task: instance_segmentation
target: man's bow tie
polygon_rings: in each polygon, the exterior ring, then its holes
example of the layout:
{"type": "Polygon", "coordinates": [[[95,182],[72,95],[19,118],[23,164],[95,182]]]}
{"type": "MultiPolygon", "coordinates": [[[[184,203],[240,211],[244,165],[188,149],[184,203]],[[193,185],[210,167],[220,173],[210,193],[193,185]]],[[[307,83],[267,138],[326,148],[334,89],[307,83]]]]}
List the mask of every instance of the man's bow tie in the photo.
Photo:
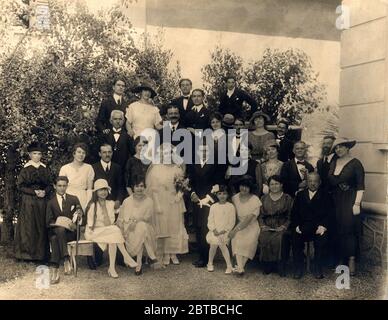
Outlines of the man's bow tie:
{"type": "Polygon", "coordinates": [[[184,101],[185,100],[188,100],[189,98],[189,96],[183,96],[184,101]]]}
{"type": "Polygon", "coordinates": [[[301,165],[305,165],[305,162],[303,161],[297,161],[297,165],[300,164],[301,165]]]}
{"type": "Polygon", "coordinates": [[[120,134],[122,130],[118,130],[120,131],[113,131],[113,134],[120,134]]]}

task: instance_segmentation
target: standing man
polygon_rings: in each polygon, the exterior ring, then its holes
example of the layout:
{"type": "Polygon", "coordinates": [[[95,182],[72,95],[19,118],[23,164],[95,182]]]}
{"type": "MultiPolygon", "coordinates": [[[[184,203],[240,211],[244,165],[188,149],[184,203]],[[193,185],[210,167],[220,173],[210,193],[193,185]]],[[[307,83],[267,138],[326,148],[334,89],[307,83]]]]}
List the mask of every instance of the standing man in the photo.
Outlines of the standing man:
{"type": "Polygon", "coordinates": [[[102,101],[98,114],[96,121],[96,125],[97,131],[101,134],[108,134],[111,130],[111,125],[110,120],[112,110],[120,110],[125,113],[126,109],[128,105],[128,101],[126,101],[124,97],[125,85],[125,81],[121,79],[116,79],[113,85],[113,94],[108,97],[102,101]]]}
{"type": "Polygon", "coordinates": [[[181,91],[181,96],[176,98],[172,100],[170,104],[172,105],[176,105],[179,109],[180,114],[182,123],[184,123],[186,114],[191,108],[194,104],[190,96],[192,88],[192,82],[190,79],[184,78],[179,81],[179,87],[181,91]]]}
{"type": "Polygon", "coordinates": [[[130,156],[134,155],[135,151],[133,138],[127,133],[124,126],[125,122],[125,118],[124,113],[120,110],[113,110],[110,116],[110,121],[112,128],[108,133],[103,135],[102,143],[106,143],[112,146],[113,152],[112,157],[112,161],[120,166],[123,173],[124,173],[126,164],[130,156]]]}
{"type": "Polygon", "coordinates": [[[219,111],[223,116],[228,115],[227,118],[231,115],[235,118],[239,117],[244,119],[244,121],[249,120],[252,114],[256,111],[258,107],[256,102],[249,94],[242,90],[236,87],[236,77],[232,75],[227,75],[224,80],[226,84],[226,92],[221,96],[220,100],[219,111]]]}
{"type": "Polygon", "coordinates": [[[167,113],[167,121],[163,121],[163,128],[159,130],[160,144],[166,143],[164,142],[170,143],[174,146],[176,146],[183,141],[183,137],[181,137],[179,141],[173,141],[175,140],[167,141],[164,140],[168,137],[172,137],[175,131],[179,129],[183,129],[185,128],[181,121],[180,110],[178,106],[171,104],[169,105],[168,105],[166,109],[167,113]]]}
{"type": "Polygon", "coordinates": [[[322,269],[323,263],[324,251],[326,247],[327,239],[327,231],[328,225],[327,218],[330,202],[324,191],[320,187],[320,176],[315,172],[307,174],[307,188],[297,194],[293,206],[291,217],[291,222],[290,226],[292,233],[294,264],[295,269],[294,278],[299,280],[303,275],[304,263],[304,255],[303,251],[305,242],[314,241],[315,278],[320,279],[324,278],[322,269]]]}
{"type": "Polygon", "coordinates": [[[330,169],[330,165],[335,158],[335,154],[331,153],[332,149],[335,139],[335,137],[331,135],[328,135],[323,138],[322,146],[321,157],[317,162],[317,171],[320,176],[322,184],[322,188],[326,190],[327,192],[330,187],[328,181],[327,181],[329,169],[330,169]]]}
{"type": "Polygon", "coordinates": [[[293,149],[294,143],[289,134],[289,121],[286,119],[281,119],[277,122],[276,139],[276,140],[279,146],[279,150],[278,159],[283,162],[286,162],[294,157],[293,149]]]}
{"type": "Polygon", "coordinates": [[[195,129],[200,129],[204,130],[210,127],[210,112],[204,104],[204,100],[205,94],[203,90],[199,89],[195,89],[192,93],[192,97],[193,105],[191,109],[186,113],[185,122],[186,127],[191,133],[195,134],[195,129]]]}
{"type": "Polygon", "coordinates": [[[306,180],[307,176],[307,173],[315,171],[313,167],[306,159],[307,153],[307,147],[306,143],[302,141],[297,141],[294,145],[293,151],[296,157],[284,163],[281,172],[281,176],[284,183],[284,192],[288,194],[294,198],[297,192],[302,190],[306,188],[307,184],[306,180]]]}
{"type": "Polygon", "coordinates": [[[199,162],[188,166],[188,173],[192,188],[191,199],[193,203],[193,218],[196,231],[196,239],[199,255],[199,259],[192,264],[198,268],[202,268],[206,266],[208,261],[209,246],[206,240],[206,236],[208,232],[207,224],[208,220],[210,205],[215,201],[210,196],[213,185],[220,183],[216,179],[217,176],[216,171],[216,165],[209,163],[209,146],[203,144],[199,146],[198,155],[199,162]]]}

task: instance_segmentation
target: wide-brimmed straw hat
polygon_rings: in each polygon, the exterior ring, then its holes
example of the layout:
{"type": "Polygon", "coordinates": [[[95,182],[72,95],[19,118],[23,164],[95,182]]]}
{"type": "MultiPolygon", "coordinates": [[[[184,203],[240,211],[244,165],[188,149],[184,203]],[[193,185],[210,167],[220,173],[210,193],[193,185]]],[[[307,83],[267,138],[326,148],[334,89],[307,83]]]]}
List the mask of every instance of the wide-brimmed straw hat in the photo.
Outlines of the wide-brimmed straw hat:
{"type": "Polygon", "coordinates": [[[157,94],[155,90],[154,90],[152,86],[149,82],[143,81],[139,86],[135,87],[132,91],[135,93],[139,93],[143,90],[149,90],[151,93],[151,98],[154,98],[157,94]]]}
{"type": "Polygon", "coordinates": [[[99,190],[102,189],[108,189],[109,192],[111,192],[111,188],[108,183],[107,180],[103,179],[99,179],[95,181],[94,186],[94,190],[93,190],[94,192],[99,190]]]}
{"type": "Polygon", "coordinates": [[[58,216],[54,224],[50,224],[51,227],[62,227],[68,230],[69,230],[73,231],[74,227],[74,225],[71,219],[65,216],[58,216]]]}
{"type": "Polygon", "coordinates": [[[332,149],[334,151],[336,146],[341,145],[343,145],[350,149],[354,147],[356,144],[356,140],[351,140],[347,138],[341,137],[343,138],[337,138],[334,143],[332,149]]]}

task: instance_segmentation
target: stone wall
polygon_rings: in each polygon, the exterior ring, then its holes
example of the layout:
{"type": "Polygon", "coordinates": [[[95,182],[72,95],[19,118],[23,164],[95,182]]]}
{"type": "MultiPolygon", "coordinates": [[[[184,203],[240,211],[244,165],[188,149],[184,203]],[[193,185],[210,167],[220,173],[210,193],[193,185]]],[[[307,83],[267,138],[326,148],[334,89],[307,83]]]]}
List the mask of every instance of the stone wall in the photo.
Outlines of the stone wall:
{"type": "Polygon", "coordinates": [[[363,204],[364,226],[363,249],[366,257],[377,263],[386,264],[386,252],[387,230],[386,222],[387,206],[387,187],[388,117],[388,33],[387,2],[376,0],[361,1],[357,0],[344,0],[342,4],[349,9],[350,28],[342,32],[341,41],[340,111],[340,136],[356,139],[358,143],[352,151],[353,155],[362,161],[366,171],[366,189],[363,204]]]}

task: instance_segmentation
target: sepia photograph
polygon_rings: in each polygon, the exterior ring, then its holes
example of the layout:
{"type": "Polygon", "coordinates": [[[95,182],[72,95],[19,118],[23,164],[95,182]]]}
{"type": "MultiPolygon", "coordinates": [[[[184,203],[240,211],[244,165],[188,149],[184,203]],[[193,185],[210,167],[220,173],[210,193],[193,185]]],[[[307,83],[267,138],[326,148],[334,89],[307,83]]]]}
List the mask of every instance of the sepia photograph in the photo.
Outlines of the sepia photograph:
{"type": "Polygon", "coordinates": [[[287,300],[387,300],[388,98],[388,0],[0,0],[0,300],[144,300],[139,313],[150,316],[241,315],[244,301],[287,300]],[[171,303],[177,300],[189,302],[183,310],[171,303]]]}

